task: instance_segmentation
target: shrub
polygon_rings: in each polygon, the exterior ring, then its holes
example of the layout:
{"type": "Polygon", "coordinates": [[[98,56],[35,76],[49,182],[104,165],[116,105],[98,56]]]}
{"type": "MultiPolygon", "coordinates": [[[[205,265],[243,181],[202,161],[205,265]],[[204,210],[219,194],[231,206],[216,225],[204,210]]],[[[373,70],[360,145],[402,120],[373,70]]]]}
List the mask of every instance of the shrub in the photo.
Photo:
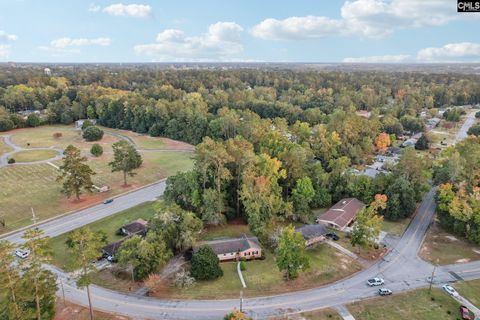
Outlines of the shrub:
{"type": "Polygon", "coordinates": [[[154,123],[156,124],[153,124],[149,131],[149,135],[153,137],[156,137],[161,136],[162,132],[162,128],[159,123],[154,123]]]}
{"type": "Polygon", "coordinates": [[[223,271],[220,267],[219,260],[217,256],[211,248],[207,246],[202,246],[197,252],[193,254],[191,262],[191,274],[195,279],[200,280],[208,280],[215,279],[219,277],[223,276],[223,271]]]}
{"type": "Polygon", "coordinates": [[[6,131],[14,129],[14,125],[13,121],[7,118],[0,118],[0,131],[6,131]]]}
{"type": "Polygon", "coordinates": [[[182,269],[182,270],[176,273],[174,277],[173,283],[175,287],[180,288],[186,288],[190,287],[195,284],[195,278],[193,278],[189,272],[182,269]]]}
{"type": "Polygon", "coordinates": [[[429,147],[429,142],[426,136],[426,134],[423,134],[417,141],[415,145],[415,149],[420,150],[427,150],[429,147]]]}
{"type": "Polygon", "coordinates": [[[26,125],[29,127],[36,127],[40,125],[40,118],[37,114],[31,113],[33,114],[29,114],[26,121],[26,125]]]}
{"type": "Polygon", "coordinates": [[[13,158],[9,158],[8,160],[8,164],[13,164],[17,161],[13,158]]]}
{"type": "Polygon", "coordinates": [[[63,124],[68,125],[73,123],[74,121],[73,117],[69,112],[65,112],[61,114],[60,118],[60,122],[63,124]]]}
{"type": "Polygon", "coordinates": [[[476,124],[478,125],[472,125],[474,126],[470,127],[467,133],[469,135],[474,135],[478,137],[479,135],[480,137],[480,124],[476,124]]]}
{"type": "Polygon", "coordinates": [[[11,114],[9,118],[13,123],[15,128],[24,128],[26,125],[26,121],[20,115],[16,114],[11,114]]]}
{"type": "Polygon", "coordinates": [[[89,120],[85,120],[82,125],[81,129],[84,130],[87,128],[91,126],[94,126],[93,122],[89,120]]]}
{"type": "Polygon", "coordinates": [[[62,133],[58,132],[57,132],[52,135],[54,139],[58,139],[62,137],[63,135],[62,133]]]}
{"type": "Polygon", "coordinates": [[[91,127],[87,127],[83,132],[83,138],[88,141],[96,141],[101,140],[104,134],[103,130],[95,126],[89,126],[91,127]]]}
{"type": "Polygon", "coordinates": [[[245,271],[246,269],[246,262],[244,261],[240,261],[240,269],[241,271],[245,271]]]}
{"type": "Polygon", "coordinates": [[[90,153],[96,157],[98,157],[102,155],[103,153],[103,147],[100,145],[96,143],[94,144],[93,144],[90,150],[90,153]]]}

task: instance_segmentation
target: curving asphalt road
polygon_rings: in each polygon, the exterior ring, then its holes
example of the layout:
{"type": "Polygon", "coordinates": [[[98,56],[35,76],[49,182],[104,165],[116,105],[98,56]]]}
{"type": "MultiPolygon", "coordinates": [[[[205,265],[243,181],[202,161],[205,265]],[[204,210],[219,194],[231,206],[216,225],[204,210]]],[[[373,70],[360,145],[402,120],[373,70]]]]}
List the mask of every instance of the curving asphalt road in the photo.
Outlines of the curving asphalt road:
{"type": "Polygon", "coordinates": [[[63,158],[63,149],[51,147],[49,148],[44,147],[42,148],[24,148],[17,145],[12,141],[10,135],[6,135],[4,136],[0,136],[0,138],[3,137],[3,142],[14,150],[1,155],[0,156],[0,167],[19,165],[28,165],[42,163],[46,163],[52,161],[59,160],[63,158]],[[22,151],[34,151],[37,150],[50,150],[57,151],[58,155],[49,159],[29,162],[19,162],[11,164],[8,164],[8,160],[9,156],[22,151]]]}
{"type": "MultiPolygon", "coordinates": [[[[435,213],[434,187],[425,196],[414,218],[401,238],[383,259],[367,269],[355,274],[351,277],[323,287],[273,296],[244,299],[242,308],[255,318],[260,319],[275,315],[283,315],[334,306],[376,296],[376,289],[365,286],[365,279],[377,276],[385,278],[386,287],[398,292],[429,286],[433,266],[419,258],[417,254],[435,213]]],[[[216,300],[163,300],[129,294],[120,293],[96,286],[90,286],[95,308],[106,312],[123,314],[138,319],[221,319],[228,312],[239,305],[239,300],[225,300],[220,297],[216,300]]],[[[113,203],[106,205],[101,204],[49,222],[37,225],[50,236],[56,236],[138,204],[162,195],[166,184],[163,181],[118,197],[113,203]]],[[[480,261],[438,267],[434,280],[435,285],[447,282],[476,279],[480,279],[480,261]]],[[[57,274],[63,286],[66,299],[81,305],[88,305],[86,291],[78,289],[66,273],[53,267],[47,266],[57,274]]],[[[21,231],[3,238],[18,244],[22,244],[21,231]]],[[[461,139],[461,135],[474,123],[467,120],[457,135],[457,141],[461,139]]],[[[58,295],[63,294],[60,289],[58,295]]]]}

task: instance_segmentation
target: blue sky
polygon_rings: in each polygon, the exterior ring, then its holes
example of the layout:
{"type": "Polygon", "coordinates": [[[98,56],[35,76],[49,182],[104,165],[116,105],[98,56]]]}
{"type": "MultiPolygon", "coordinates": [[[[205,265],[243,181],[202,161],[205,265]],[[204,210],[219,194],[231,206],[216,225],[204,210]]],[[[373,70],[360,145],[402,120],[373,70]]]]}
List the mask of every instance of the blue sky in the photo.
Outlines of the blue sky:
{"type": "Polygon", "coordinates": [[[249,0],[189,0],[161,1],[133,0],[133,2],[63,0],[0,0],[0,61],[39,62],[139,62],[164,61],[237,61],[318,62],[480,62],[480,13],[456,13],[456,0],[297,0],[293,1],[249,0]]]}

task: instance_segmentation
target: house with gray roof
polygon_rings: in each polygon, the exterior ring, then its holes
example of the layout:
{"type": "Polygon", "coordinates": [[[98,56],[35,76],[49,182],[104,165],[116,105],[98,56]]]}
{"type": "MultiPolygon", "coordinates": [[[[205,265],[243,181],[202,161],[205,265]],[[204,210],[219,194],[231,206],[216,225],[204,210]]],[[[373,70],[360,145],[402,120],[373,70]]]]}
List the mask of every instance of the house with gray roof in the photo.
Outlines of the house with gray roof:
{"type": "Polygon", "coordinates": [[[220,261],[237,260],[241,258],[244,258],[248,260],[254,259],[261,258],[262,253],[262,249],[258,240],[257,237],[249,237],[244,234],[239,238],[232,238],[201,242],[196,245],[193,249],[194,252],[198,252],[199,248],[205,245],[209,246],[217,255],[220,261]]]}
{"type": "Polygon", "coordinates": [[[306,225],[298,227],[295,228],[295,231],[301,233],[303,237],[305,240],[305,244],[307,247],[323,241],[324,240],[326,235],[329,231],[328,230],[324,225],[320,224],[312,224],[310,225],[306,225]]]}

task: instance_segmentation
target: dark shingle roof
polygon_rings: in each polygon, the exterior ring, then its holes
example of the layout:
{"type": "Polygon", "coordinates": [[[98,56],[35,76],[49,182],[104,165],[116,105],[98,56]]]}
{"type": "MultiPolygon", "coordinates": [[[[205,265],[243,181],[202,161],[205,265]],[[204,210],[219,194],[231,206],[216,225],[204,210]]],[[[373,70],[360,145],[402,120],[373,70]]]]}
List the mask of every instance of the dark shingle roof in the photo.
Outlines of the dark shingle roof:
{"type": "Polygon", "coordinates": [[[317,237],[327,235],[328,231],[324,225],[318,224],[312,224],[310,225],[305,225],[300,227],[296,227],[295,230],[296,232],[300,232],[306,241],[317,237]]]}
{"type": "Polygon", "coordinates": [[[335,223],[341,228],[348,226],[348,224],[352,222],[359,210],[366,206],[365,204],[359,200],[355,198],[345,198],[338,202],[327,211],[323,214],[319,216],[319,220],[329,221],[335,223]]]}
{"type": "Polygon", "coordinates": [[[111,243],[103,247],[102,250],[103,253],[110,256],[114,256],[120,247],[127,238],[128,240],[128,237],[127,237],[113,243],[111,243]]]}
{"type": "Polygon", "coordinates": [[[138,220],[123,226],[121,229],[125,230],[127,234],[137,234],[144,235],[146,234],[147,226],[147,222],[142,219],[138,219],[138,220]]]}
{"type": "Polygon", "coordinates": [[[222,254],[240,252],[244,251],[251,248],[260,249],[261,247],[257,238],[255,237],[248,237],[244,235],[240,238],[230,239],[226,239],[210,241],[205,241],[198,244],[194,249],[195,253],[202,245],[207,245],[212,248],[212,249],[217,255],[222,254]]]}

